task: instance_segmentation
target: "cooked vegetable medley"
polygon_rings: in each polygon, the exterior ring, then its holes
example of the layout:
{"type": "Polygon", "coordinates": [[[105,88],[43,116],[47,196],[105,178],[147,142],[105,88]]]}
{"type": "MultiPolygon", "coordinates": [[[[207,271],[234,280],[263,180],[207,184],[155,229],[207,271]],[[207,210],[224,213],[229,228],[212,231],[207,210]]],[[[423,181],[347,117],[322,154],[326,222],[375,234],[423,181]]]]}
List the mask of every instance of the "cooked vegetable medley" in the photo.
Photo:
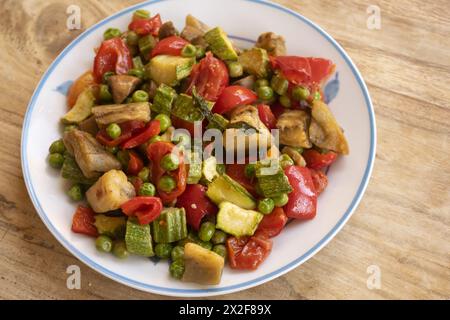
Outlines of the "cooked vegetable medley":
{"type": "Polygon", "coordinates": [[[343,131],[323,99],[321,87],[334,71],[335,65],[327,59],[286,55],[286,45],[282,36],[267,32],[260,35],[254,47],[246,49],[238,48],[221,27],[209,27],[189,14],[181,32],[169,21],[163,23],[159,14],[153,15],[144,10],[137,10],[125,32],[113,27],[105,30],[103,40],[97,48],[92,70],[85,72],[70,88],[67,99],[69,110],[60,120],[64,126],[62,138],[50,144],[48,162],[51,167],[60,170],[63,178],[72,182],[67,194],[72,201],[87,201],[79,205],[73,217],[72,230],[95,238],[95,246],[101,253],[111,253],[119,259],[126,259],[130,254],[171,260],[169,272],[174,279],[210,285],[218,284],[226,261],[234,269],[256,269],[266,259],[272,248],[272,239],[282,231],[289,219],[309,220],[316,216],[318,196],[325,190],[328,182],[325,169],[350,150],[343,131]]]}

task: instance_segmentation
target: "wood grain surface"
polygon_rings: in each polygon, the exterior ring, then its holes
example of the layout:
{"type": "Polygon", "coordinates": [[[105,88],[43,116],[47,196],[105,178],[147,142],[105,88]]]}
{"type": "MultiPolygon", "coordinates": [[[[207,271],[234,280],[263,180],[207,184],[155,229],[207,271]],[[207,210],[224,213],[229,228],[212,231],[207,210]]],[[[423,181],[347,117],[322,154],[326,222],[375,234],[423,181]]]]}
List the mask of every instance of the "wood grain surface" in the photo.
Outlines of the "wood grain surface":
{"type": "MultiPolygon", "coordinates": [[[[339,234],[320,252],[300,267],[277,279],[258,287],[218,298],[245,299],[349,299],[353,298],[382,299],[450,299],[450,293],[450,144],[450,19],[448,12],[450,0],[417,1],[347,0],[284,0],[279,2],[313,20],[330,33],[347,51],[359,68],[368,85],[375,107],[378,131],[378,147],[373,175],[365,196],[356,212],[339,234]],[[381,10],[381,30],[369,30],[366,25],[368,5],[378,5],[381,10]],[[379,266],[381,273],[381,288],[369,290],[366,283],[369,276],[366,269],[371,265],[379,266]]],[[[160,299],[164,297],[134,290],[106,278],[81,263],[59,244],[42,223],[32,205],[24,185],[20,163],[20,140],[23,118],[31,95],[41,76],[59,52],[83,30],[120,9],[139,2],[135,0],[1,0],[0,8],[0,89],[0,299],[160,299]],[[69,32],[65,27],[67,6],[77,4],[82,9],[82,30],[69,32]],[[66,285],[66,268],[72,264],[80,265],[82,274],[82,290],[67,290],[66,285]]]]}

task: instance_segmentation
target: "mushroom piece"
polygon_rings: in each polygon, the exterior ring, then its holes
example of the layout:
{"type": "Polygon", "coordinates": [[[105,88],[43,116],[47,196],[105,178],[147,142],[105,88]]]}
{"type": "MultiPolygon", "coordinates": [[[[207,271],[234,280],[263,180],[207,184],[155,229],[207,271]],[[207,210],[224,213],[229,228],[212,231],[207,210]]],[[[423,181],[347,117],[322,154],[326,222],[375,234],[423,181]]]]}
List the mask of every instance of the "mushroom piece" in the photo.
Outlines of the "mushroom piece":
{"type": "Polygon", "coordinates": [[[279,56],[286,55],[286,47],[284,38],[282,36],[274,34],[273,32],[267,32],[260,35],[255,46],[261,48],[265,49],[271,56],[279,56]]]}
{"type": "Polygon", "coordinates": [[[199,37],[203,37],[203,35],[211,28],[193,16],[189,14],[186,18],[185,26],[181,33],[181,37],[182,37],[190,42],[199,37]]]}
{"type": "Polygon", "coordinates": [[[166,21],[168,22],[163,23],[160,28],[159,31],[158,36],[160,40],[168,37],[178,35],[179,33],[171,21],[166,21]]]}
{"type": "MultiPolygon", "coordinates": [[[[223,137],[223,144],[227,152],[231,151],[235,151],[239,154],[244,154],[246,150],[256,147],[269,149],[272,146],[273,138],[269,130],[261,121],[259,117],[257,108],[255,106],[247,105],[239,106],[232,110],[228,127],[225,131],[223,137]]],[[[250,150],[254,152],[258,150],[250,150]]]]}
{"type": "Polygon", "coordinates": [[[287,146],[286,146],[282,149],[282,153],[290,156],[294,162],[295,165],[304,167],[306,166],[306,162],[305,160],[299,151],[291,147],[287,146]]]}
{"type": "Polygon", "coordinates": [[[312,118],[309,130],[309,137],[314,144],[322,149],[331,150],[345,155],[349,153],[349,149],[348,144],[343,132],[332,113],[326,104],[321,101],[314,101],[312,108],[312,118]]]}
{"type": "Polygon", "coordinates": [[[242,86],[251,90],[253,90],[255,85],[256,79],[257,78],[253,75],[248,75],[250,76],[247,76],[234,82],[233,85],[237,85],[242,86]]]}
{"type": "Polygon", "coordinates": [[[93,135],[94,136],[98,133],[99,129],[94,116],[93,115],[79,123],[79,126],[80,130],[87,132],[93,135]]]}
{"type": "Polygon", "coordinates": [[[111,153],[107,152],[99,142],[89,133],[76,129],[72,129],[64,134],[63,140],[68,152],[73,155],[84,176],[87,178],[93,178],[97,177],[102,173],[114,169],[121,169],[121,164],[111,153]]]}
{"type": "Polygon", "coordinates": [[[142,121],[146,122],[150,121],[150,104],[147,102],[138,102],[140,103],[135,103],[116,105],[102,105],[92,108],[92,112],[99,127],[103,127],[111,123],[120,123],[133,120],[142,121]]]}
{"type": "Polygon", "coordinates": [[[185,270],[183,274],[182,281],[187,282],[192,282],[207,285],[215,285],[220,283],[224,265],[224,258],[212,251],[193,243],[186,243],[185,248],[183,260],[184,260],[185,270]]]}
{"type": "Polygon", "coordinates": [[[304,111],[300,110],[287,110],[278,118],[276,126],[280,131],[280,143],[289,146],[296,147],[311,148],[312,146],[311,142],[308,135],[308,125],[310,121],[310,117],[308,113],[304,111]]]}
{"type": "Polygon", "coordinates": [[[102,213],[119,209],[121,205],[135,196],[135,190],[132,184],[128,180],[124,172],[120,170],[110,170],[98,179],[96,183],[90,187],[86,194],[87,201],[96,213],[102,213]]]}
{"type": "Polygon", "coordinates": [[[109,77],[108,82],[111,88],[113,99],[116,104],[120,104],[132,93],[141,82],[140,78],[128,75],[114,75],[109,77]]]}

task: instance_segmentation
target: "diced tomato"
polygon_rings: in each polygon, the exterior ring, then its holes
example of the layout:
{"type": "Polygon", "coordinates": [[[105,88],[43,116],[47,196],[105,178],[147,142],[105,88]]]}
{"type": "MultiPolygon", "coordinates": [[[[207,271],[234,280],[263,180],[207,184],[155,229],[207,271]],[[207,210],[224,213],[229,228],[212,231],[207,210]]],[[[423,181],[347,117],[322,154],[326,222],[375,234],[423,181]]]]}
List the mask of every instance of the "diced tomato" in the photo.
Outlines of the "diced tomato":
{"type": "Polygon", "coordinates": [[[126,74],[128,70],[132,68],[132,57],[130,52],[127,46],[121,38],[118,37],[103,41],[95,57],[93,70],[95,81],[100,84],[104,73],[111,71],[115,72],[117,74],[126,74]]]}
{"type": "Polygon", "coordinates": [[[310,170],[313,181],[317,195],[319,195],[324,191],[328,184],[328,179],[326,175],[326,174],[319,170],[316,170],[312,169],[310,170]]]}
{"type": "Polygon", "coordinates": [[[132,177],[131,176],[130,181],[133,184],[135,191],[136,194],[139,194],[139,192],[143,184],[144,183],[142,179],[138,177],[132,177]]]}
{"type": "Polygon", "coordinates": [[[153,120],[148,123],[143,131],[136,135],[132,137],[122,144],[122,148],[125,149],[129,149],[134,148],[146,142],[151,138],[154,136],[158,135],[160,132],[160,124],[159,120],[153,120]]]}
{"type": "Polygon", "coordinates": [[[136,216],[138,220],[141,225],[148,224],[157,218],[160,214],[163,208],[163,206],[160,198],[156,197],[142,196],[137,197],[133,198],[126,202],[121,206],[122,211],[128,216],[136,216]]]}
{"type": "Polygon", "coordinates": [[[193,87],[196,87],[198,94],[208,101],[216,101],[226,86],[228,86],[229,80],[228,70],[224,62],[214,57],[211,52],[207,52],[205,57],[200,62],[194,66],[188,81],[189,84],[186,91],[186,92],[191,95],[193,87]]]}
{"type": "Polygon", "coordinates": [[[72,108],[75,104],[78,97],[84,90],[92,86],[95,86],[96,84],[92,71],[87,71],[76,80],[71,86],[67,94],[67,104],[69,108],[72,108]]]}
{"type": "Polygon", "coordinates": [[[274,237],[280,233],[284,227],[288,220],[288,218],[284,212],[283,208],[276,207],[270,214],[264,216],[263,220],[259,224],[256,233],[257,234],[261,233],[265,234],[269,237],[274,237]]]}
{"type": "Polygon", "coordinates": [[[94,237],[98,236],[98,232],[94,224],[95,220],[94,216],[95,214],[91,208],[84,206],[79,205],[73,217],[72,224],[72,232],[79,233],[94,237]]]}
{"type": "Polygon", "coordinates": [[[253,195],[257,195],[255,188],[255,183],[252,179],[248,178],[245,174],[245,168],[246,164],[231,163],[226,165],[226,174],[243,186],[243,187],[253,195]]]}
{"type": "Polygon", "coordinates": [[[276,123],[277,121],[274,114],[273,114],[271,109],[270,106],[263,104],[259,104],[257,107],[260,120],[262,121],[267,128],[271,129],[275,129],[276,127],[276,123]]]}
{"type": "Polygon", "coordinates": [[[277,57],[271,57],[272,68],[276,70],[280,70],[283,76],[290,82],[294,84],[303,84],[311,82],[311,68],[308,59],[303,57],[291,56],[279,56],[277,57]]]}
{"type": "Polygon", "coordinates": [[[159,14],[158,14],[153,17],[149,19],[137,18],[133,19],[133,21],[129,24],[128,29],[135,32],[139,35],[142,36],[150,34],[154,36],[158,36],[159,30],[162,24],[162,22],[159,14]]]}
{"type": "Polygon", "coordinates": [[[172,37],[165,38],[158,42],[151,52],[151,57],[153,57],[159,55],[165,55],[180,56],[183,48],[189,43],[188,41],[178,36],[170,36],[172,37]]]}
{"type": "Polygon", "coordinates": [[[151,163],[152,179],[164,204],[169,204],[172,202],[185,191],[186,187],[187,172],[183,154],[180,152],[176,153],[179,158],[179,165],[178,169],[171,171],[164,170],[161,166],[161,161],[164,156],[174,151],[175,146],[169,142],[158,141],[150,144],[147,149],[147,155],[151,163]],[[163,175],[170,175],[177,183],[177,187],[168,193],[159,189],[158,186],[160,180],[163,175]]]}
{"type": "Polygon", "coordinates": [[[284,169],[286,175],[293,190],[292,192],[288,194],[289,201],[284,207],[284,211],[288,217],[298,219],[311,219],[315,217],[317,205],[317,195],[311,174],[309,168],[298,166],[289,166],[284,169]]]}
{"type": "Polygon", "coordinates": [[[330,75],[334,73],[335,69],[335,64],[331,61],[327,59],[320,58],[316,58],[310,57],[312,58],[307,58],[309,62],[311,70],[311,82],[316,84],[321,85],[328,79],[330,75]]]}
{"type": "Polygon", "coordinates": [[[302,155],[306,162],[308,168],[319,170],[324,168],[332,164],[337,158],[337,153],[333,152],[334,151],[329,151],[325,153],[322,153],[314,149],[308,149],[303,152],[302,155]]]}
{"type": "Polygon", "coordinates": [[[256,93],[249,89],[238,85],[232,85],[234,86],[229,86],[224,89],[217,100],[212,110],[215,113],[223,114],[231,110],[237,106],[242,105],[252,104],[254,102],[258,99],[256,93]]]}
{"type": "Polygon", "coordinates": [[[280,70],[282,74],[291,84],[298,85],[303,85],[311,89],[316,86],[320,87],[329,77],[335,71],[335,65],[328,59],[309,57],[287,56],[281,56],[277,57],[271,57],[272,68],[276,70],[280,70]]]}
{"type": "Polygon", "coordinates": [[[286,111],[286,108],[282,106],[279,102],[276,102],[275,104],[271,106],[271,110],[274,115],[276,119],[278,119],[280,115],[286,111]]]}
{"type": "Polygon", "coordinates": [[[207,188],[199,184],[194,184],[192,185],[188,185],[185,192],[178,197],[177,202],[177,207],[181,207],[185,208],[186,212],[186,216],[187,224],[194,228],[195,230],[199,229],[202,218],[207,215],[213,215],[217,213],[217,207],[209,199],[206,195],[207,188]]]}
{"type": "Polygon", "coordinates": [[[143,167],[143,161],[135,151],[130,150],[128,153],[129,155],[129,160],[128,164],[127,173],[130,175],[136,175],[140,172],[143,167]]]}
{"type": "Polygon", "coordinates": [[[96,139],[102,144],[106,146],[113,147],[117,146],[124,142],[128,140],[132,137],[137,134],[145,127],[145,123],[142,121],[137,121],[133,120],[129,121],[118,124],[121,128],[121,135],[116,139],[112,140],[106,132],[106,128],[101,129],[96,135],[96,139]]]}
{"type": "Polygon", "coordinates": [[[267,258],[272,248],[272,241],[264,236],[253,236],[249,238],[247,237],[238,238],[232,237],[228,237],[226,244],[231,268],[235,269],[254,270],[267,258]]]}

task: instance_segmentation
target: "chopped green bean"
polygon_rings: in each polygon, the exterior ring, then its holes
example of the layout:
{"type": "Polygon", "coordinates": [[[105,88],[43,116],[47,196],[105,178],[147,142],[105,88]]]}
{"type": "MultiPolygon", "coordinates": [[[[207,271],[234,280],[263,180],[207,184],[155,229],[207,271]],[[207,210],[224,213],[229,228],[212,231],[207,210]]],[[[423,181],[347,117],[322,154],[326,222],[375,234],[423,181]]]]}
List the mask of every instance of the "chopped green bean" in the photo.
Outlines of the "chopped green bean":
{"type": "Polygon", "coordinates": [[[161,133],[164,132],[172,125],[171,120],[169,116],[165,114],[158,114],[155,118],[156,121],[157,119],[160,123],[160,131],[161,133]]]}
{"type": "Polygon", "coordinates": [[[228,63],[228,69],[230,77],[234,78],[241,77],[243,74],[243,65],[238,62],[234,61],[228,63]]]}
{"type": "Polygon", "coordinates": [[[170,243],[160,243],[155,246],[155,252],[156,256],[163,259],[167,259],[171,256],[171,252],[173,247],[170,243]]]}
{"type": "Polygon", "coordinates": [[[261,213],[265,214],[269,214],[273,211],[274,207],[274,201],[270,198],[263,198],[265,199],[261,199],[258,203],[258,209],[261,213]]]}
{"type": "Polygon", "coordinates": [[[195,57],[196,55],[196,48],[195,46],[191,44],[186,44],[188,45],[185,45],[181,52],[181,55],[184,57],[195,57]]]}
{"type": "Polygon", "coordinates": [[[102,235],[101,235],[96,239],[95,243],[97,250],[101,251],[102,252],[110,252],[112,249],[113,244],[112,240],[108,236],[102,235]]]}
{"type": "Polygon", "coordinates": [[[110,138],[114,140],[121,136],[121,128],[118,124],[114,123],[112,123],[108,125],[106,129],[106,132],[110,138]]]}
{"type": "Polygon", "coordinates": [[[226,258],[227,254],[227,250],[225,246],[226,245],[220,244],[216,245],[212,248],[212,251],[221,256],[224,258],[226,258]]]}
{"type": "Polygon", "coordinates": [[[115,28],[108,28],[104,33],[104,39],[107,40],[118,37],[120,37],[121,33],[121,31],[119,29],[115,28]]]}
{"type": "Polygon", "coordinates": [[[182,260],[184,256],[184,247],[178,245],[174,247],[171,252],[171,257],[172,261],[182,260]]]}
{"type": "Polygon", "coordinates": [[[176,260],[172,262],[170,266],[170,272],[171,276],[177,279],[181,279],[184,273],[184,261],[182,260],[176,260]]]}
{"type": "Polygon", "coordinates": [[[149,94],[146,92],[142,90],[138,90],[134,92],[132,96],[133,102],[148,102],[149,100],[149,94]]]}
{"type": "Polygon", "coordinates": [[[274,75],[271,80],[271,86],[274,91],[275,92],[280,95],[285,95],[287,91],[289,86],[289,82],[285,79],[279,75],[274,75]]]}

